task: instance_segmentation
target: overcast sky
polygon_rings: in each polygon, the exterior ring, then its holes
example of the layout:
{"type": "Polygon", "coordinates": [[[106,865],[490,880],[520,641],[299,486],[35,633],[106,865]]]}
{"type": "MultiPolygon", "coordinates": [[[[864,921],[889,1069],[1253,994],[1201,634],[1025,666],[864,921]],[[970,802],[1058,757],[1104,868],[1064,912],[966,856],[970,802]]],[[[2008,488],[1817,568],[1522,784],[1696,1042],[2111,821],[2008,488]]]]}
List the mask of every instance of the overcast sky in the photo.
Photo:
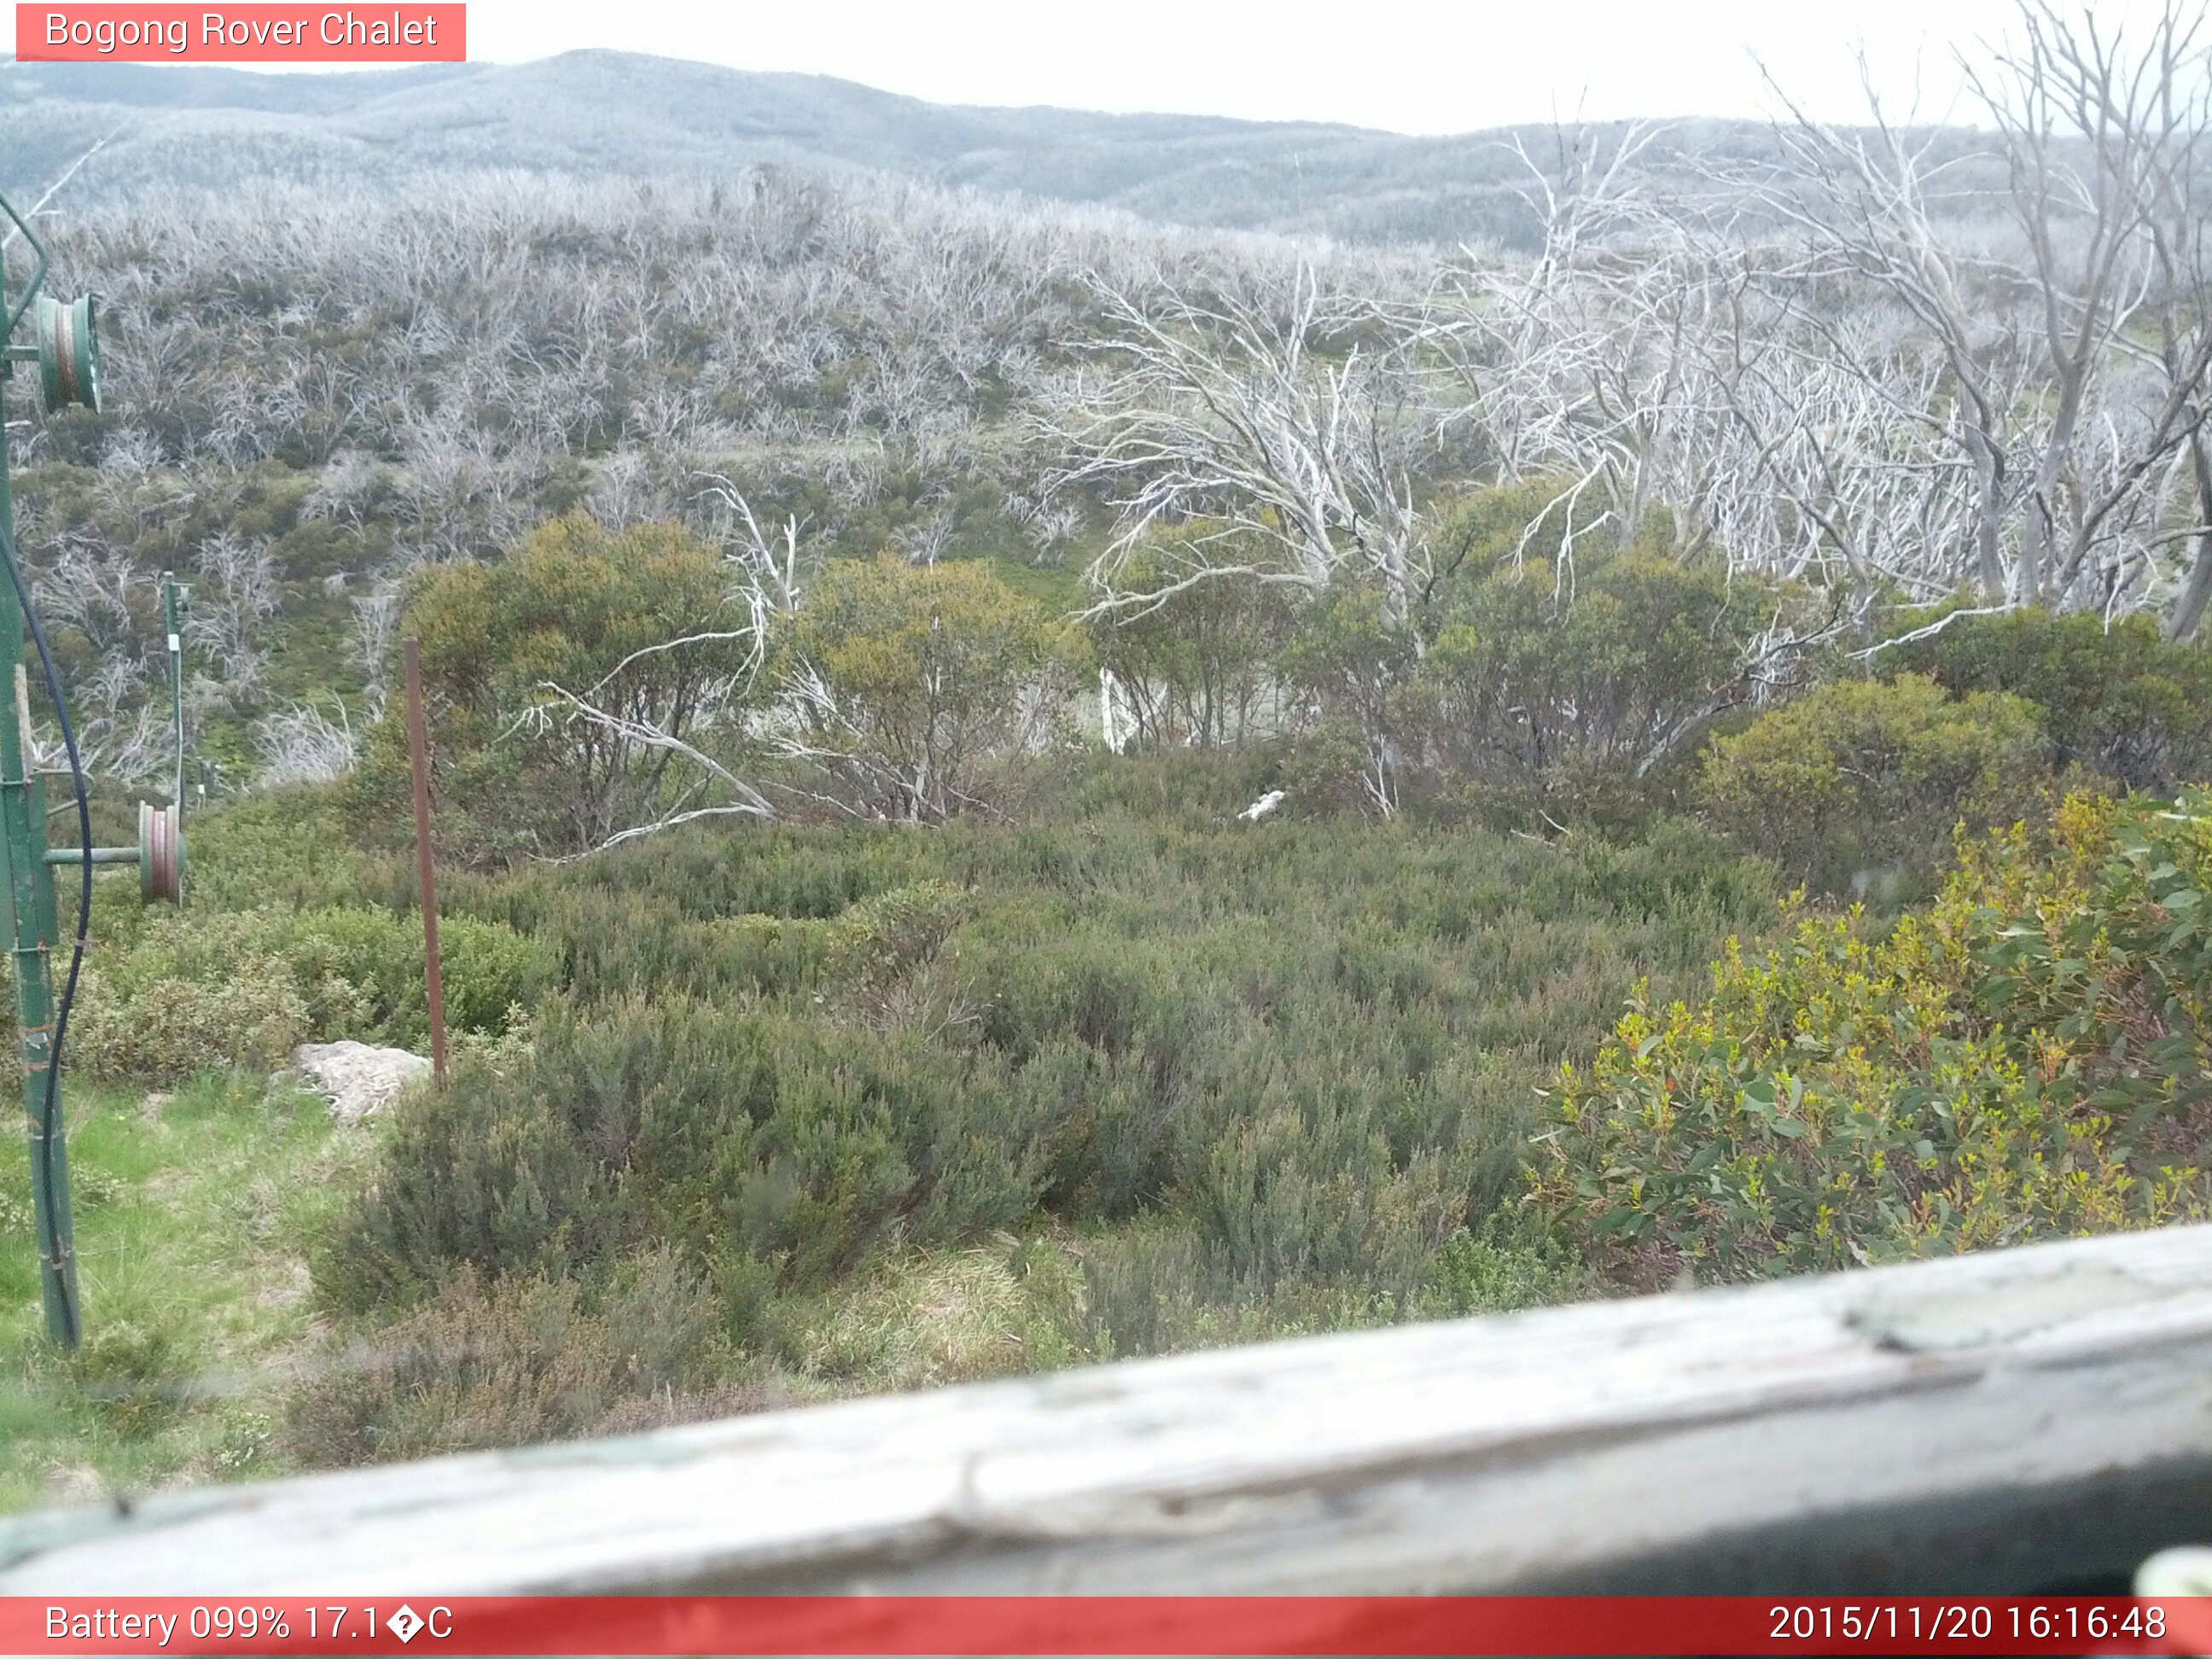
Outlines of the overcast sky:
{"type": "MultiPolygon", "coordinates": [[[[2005,32],[2013,0],[471,0],[471,57],[513,63],[596,46],[747,67],[830,74],[935,100],[1336,121],[1417,133],[1443,133],[1561,116],[1765,115],[1774,107],[1755,58],[1815,115],[1846,120],[1863,112],[1854,51],[1863,43],[1887,102],[1931,119],[1963,118],[1954,52],[2005,32]]],[[[2094,0],[2100,23],[2144,18],[2157,0],[2094,0]]],[[[3,7],[0,29],[12,36],[12,7],[3,7]]]]}

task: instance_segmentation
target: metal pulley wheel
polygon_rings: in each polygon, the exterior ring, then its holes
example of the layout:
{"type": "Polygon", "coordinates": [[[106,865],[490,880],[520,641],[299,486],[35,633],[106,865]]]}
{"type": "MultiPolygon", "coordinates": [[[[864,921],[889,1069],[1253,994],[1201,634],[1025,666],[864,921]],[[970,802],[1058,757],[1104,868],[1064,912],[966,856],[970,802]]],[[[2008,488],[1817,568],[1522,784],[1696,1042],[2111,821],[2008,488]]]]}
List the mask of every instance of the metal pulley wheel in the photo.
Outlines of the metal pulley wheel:
{"type": "Polygon", "coordinates": [[[139,861],[143,902],[180,902],[185,870],[185,852],[178,804],[158,807],[142,801],[139,811],[139,861]]]}
{"type": "Polygon", "coordinates": [[[41,295],[35,304],[34,329],[45,408],[52,414],[76,404],[98,413],[100,404],[95,302],[88,295],[67,304],[41,295]]]}

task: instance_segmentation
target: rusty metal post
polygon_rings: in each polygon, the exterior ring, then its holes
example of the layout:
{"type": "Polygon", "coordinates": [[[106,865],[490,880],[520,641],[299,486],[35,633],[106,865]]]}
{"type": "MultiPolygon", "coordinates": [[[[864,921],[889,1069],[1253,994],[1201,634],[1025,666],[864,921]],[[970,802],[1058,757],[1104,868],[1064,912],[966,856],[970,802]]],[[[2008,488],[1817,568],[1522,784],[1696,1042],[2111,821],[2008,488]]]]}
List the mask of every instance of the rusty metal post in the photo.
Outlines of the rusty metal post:
{"type": "Polygon", "coordinates": [[[172,803],[175,806],[180,824],[185,788],[185,731],[181,699],[182,654],[176,583],[173,570],[163,571],[162,586],[175,756],[172,803]]]}
{"type": "Polygon", "coordinates": [[[447,1053],[431,832],[428,743],[417,638],[410,635],[403,645],[416,845],[425,945],[426,975],[434,1085],[441,1090],[447,1081],[447,1053]]]}

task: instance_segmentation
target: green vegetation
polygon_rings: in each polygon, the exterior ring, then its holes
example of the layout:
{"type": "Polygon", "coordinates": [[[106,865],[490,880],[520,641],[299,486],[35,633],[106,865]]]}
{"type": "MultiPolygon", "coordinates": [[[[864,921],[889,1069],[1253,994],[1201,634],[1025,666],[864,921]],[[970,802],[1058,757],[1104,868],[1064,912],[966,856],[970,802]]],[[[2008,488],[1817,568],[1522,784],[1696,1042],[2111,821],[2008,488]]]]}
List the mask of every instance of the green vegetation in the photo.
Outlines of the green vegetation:
{"type": "Polygon", "coordinates": [[[2007,691],[1973,691],[1955,698],[1925,678],[1907,674],[1888,681],[1844,680],[1823,685],[1735,734],[1717,738],[1704,759],[1696,793],[1715,822],[1778,861],[1790,876],[1826,891],[1876,892],[1891,901],[1929,878],[1949,847],[1954,825],[1984,829],[2032,811],[2051,781],[2038,706],[2007,691]]]}
{"type": "Polygon", "coordinates": [[[2015,692],[2034,699],[2053,766],[2082,770],[2130,789],[2169,795],[2185,783],[2212,777],[2212,652],[2165,640],[2152,618],[2138,615],[2106,620],[2092,614],[2055,615],[2039,609],[2002,615],[1960,617],[1939,634],[1901,647],[1886,657],[1887,670],[1923,672],[1954,693],[2015,692]]]}
{"type": "MultiPolygon", "coordinates": [[[[88,965],[80,993],[82,1014],[72,1024],[75,1064],[97,1077],[174,1080],[212,1064],[268,1071],[302,1042],[349,1039],[421,1048],[429,1034],[419,922],[386,911],[342,907],[311,909],[265,906],[246,910],[155,914],[106,961],[88,965]]],[[[497,1035],[546,987],[550,975],[541,950],[504,926],[459,917],[441,933],[448,1024],[460,1033],[497,1035]]]]}
{"type": "Polygon", "coordinates": [[[1595,1255],[1638,1283],[1662,1282],[1679,1268],[1726,1277],[1837,1267],[2202,1217],[2212,1205],[2206,1012],[2212,1004],[2212,793],[2196,790],[2172,810],[2074,797],[2052,820],[2047,843],[2019,827],[1961,846],[1960,862],[1930,913],[1871,931],[1860,914],[1805,920],[1783,945],[1754,956],[1731,944],[1707,1000],[1668,1005],[1644,994],[1589,1069],[1567,1068],[1560,1093],[1561,1125],[1548,1137],[1543,1190],[1577,1218],[1595,1255]]]}
{"type": "Polygon", "coordinates": [[[1008,771],[1066,725],[1065,646],[1060,630],[1042,609],[1023,599],[986,567],[972,562],[915,568],[887,553],[872,561],[840,561],[823,569],[781,641],[776,667],[793,694],[788,706],[799,735],[788,747],[825,772],[844,801],[867,817],[930,822],[993,805],[1009,793],[1008,771]]]}
{"type": "Polygon", "coordinates": [[[19,1167],[0,1188],[0,1507],[92,1499],[158,1485],[248,1478],[289,1467],[281,1434],[297,1376],[339,1358],[317,1340],[305,1243],[364,1172],[371,1143],[334,1129],[322,1101],[289,1091],[214,1075],[166,1096],[77,1086],[70,1103],[81,1285],[90,1317],[86,1346],[71,1360],[51,1348],[40,1310],[27,1188],[19,1167]]]}
{"type": "MultiPolygon", "coordinates": [[[[320,1136],[373,1169],[372,1180],[321,1185],[289,1244],[313,1238],[316,1309],[328,1322],[277,1420],[275,1456],[319,1463],[658,1421],[755,1401],[969,1376],[1212,1341],[1506,1306],[1582,1292],[1586,1276],[1520,1220],[1520,1158],[1544,1077],[1586,1046],[1638,978],[1687,989],[1723,938],[1771,914],[1771,878],[1687,825],[1630,848],[1579,836],[1555,847],[1472,827],[1233,823],[1230,813],[1267,781],[1266,754],[1097,764],[1051,809],[1016,827],[965,818],[933,830],[858,823],[683,830],[587,863],[454,879],[452,926],[527,938],[552,965],[526,1041],[467,1054],[449,1093],[410,1097],[386,1121],[320,1136]]],[[[260,934],[289,971],[322,961],[331,908],[378,916],[379,854],[323,860],[355,895],[304,890],[295,931],[260,934]]],[[[447,963],[455,994],[489,1006],[510,967],[493,952],[447,963]]],[[[209,842],[252,857],[253,802],[208,818],[209,842]]],[[[207,1097],[238,1136],[270,1108],[245,1085],[207,1097]]],[[[26,1337],[36,1316],[25,1228],[11,1235],[26,1337]]],[[[259,908],[185,915],[213,928],[267,927],[259,908]]],[[[147,1324],[92,1278],[99,1320],[147,1324]]],[[[215,1204],[194,1165],[179,1161],[157,1176],[215,1204]]],[[[215,1407],[191,1397],[161,1432],[174,1439],[215,1407]]],[[[149,960],[168,928],[154,923],[128,956],[149,960]]],[[[283,892],[284,851],[253,896],[283,892]]]]}
{"type": "Polygon", "coordinates": [[[347,778],[228,799],[196,823],[192,908],[150,915],[106,887],[76,1034],[78,1075],[179,1090],[160,1109],[78,1090],[90,1349],[65,1364],[39,1345],[27,1218],[10,1229],[12,1503],[66,1491],[422,1455],[1236,1340],[1523,1305],[1696,1276],[1746,1278],[2154,1221],[2204,1208],[2200,1017],[2212,973],[2197,912],[2212,869],[2201,795],[2172,813],[2126,787],[2208,741],[2193,650],[2035,620],[1964,618],[1856,672],[1818,642],[1819,599],[1682,557],[1662,522],[1629,545],[1589,539],[1572,569],[1514,555],[1508,501],[1450,507],[1463,557],[1403,623],[1352,580],[1316,599],[1201,581],[1127,624],[1069,625],[985,562],[831,561],[779,607],[732,599],[719,557],[678,532],[550,524],[501,565],[429,568],[408,593],[433,690],[455,1079],[345,1129],[265,1076],[300,1040],[423,1041],[397,720],[381,721],[347,778]],[[1076,689],[1102,663],[1125,688],[1131,753],[1088,743],[1076,689]],[[738,779],[759,809],[602,845],[644,816],[678,818],[738,779]],[[672,744],[615,739],[564,690],[672,744]],[[2157,720],[2155,749],[2119,741],[2135,716],[2157,720]]]}
{"type": "MultiPolygon", "coordinates": [[[[861,1384],[920,1339],[888,1319],[878,1265],[1004,1303],[998,1368],[1401,1317],[1562,1292],[1574,1267],[1507,1237],[1539,1082],[1586,1042],[1638,974],[1686,985],[1729,930],[1759,925],[1773,902],[1767,875],[1686,826],[1628,850],[1588,840],[1553,848],[1479,830],[1392,826],[1349,838],[1330,822],[1232,827],[1221,809],[1255,787],[1254,756],[1236,768],[1139,762],[1097,772],[1077,813],[1012,829],[962,821],[930,835],[885,826],[819,826],[668,838],[581,867],[532,871],[467,888],[467,906],[543,939],[562,963],[567,992],[544,1010],[526,1057],[468,1066],[445,1097],[416,1097],[392,1121],[375,1188],[353,1202],[316,1260],[325,1303],[346,1318],[441,1330],[483,1312],[483,1346],[507,1340],[507,1299],[451,1289],[466,1275],[545,1286],[568,1319],[607,1306],[613,1277],[674,1261],[656,1284],[704,1297],[728,1356],[690,1386],[742,1387],[766,1372],[861,1384]]],[[[354,1402],[339,1443],[421,1447],[408,1429],[354,1402]]],[[[301,1431],[330,1451],[331,1405],[301,1431]]],[[[508,1419],[481,1402],[439,1423],[508,1419]]]]}
{"type": "Polygon", "coordinates": [[[1175,591],[1172,586],[1195,558],[1193,543],[1218,545],[1232,532],[1204,522],[1172,534],[1158,535],[1131,562],[1124,578],[1133,588],[1167,592],[1158,605],[1092,619],[1088,636],[1099,665],[1119,678],[1136,743],[1153,749],[1186,744],[1211,747],[1247,741],[1265,732],[1267,720],[1280,713],[1273,671],[1293,628],[1297,609],[1282,588],[1237,580],[1202,580],[1175,591]]]}
{"type": "MultiPolygon", "coordinates": [[[[678,749],[624,744],[609,722],[586,718],[575,702],[580,698],[616,722],[653,721],[677,745],[722,708],[723,689],[746,665],[750,616],[732,599],[717,554],[674,526],[641,526],[615,535],[585,520],[548,522],[496,563],[424,567],[417,571],[404,614],[418,638],[453,848],[483,862],[590,849],[628,822],[656,816],[681,786],[678,749]],[[679,637],[695,641],[678,650],[664,648],[679,637]]],[[[409,775],[404,722],[380,723],[354,781],[358,800],[406,836],[409,775]]]]}

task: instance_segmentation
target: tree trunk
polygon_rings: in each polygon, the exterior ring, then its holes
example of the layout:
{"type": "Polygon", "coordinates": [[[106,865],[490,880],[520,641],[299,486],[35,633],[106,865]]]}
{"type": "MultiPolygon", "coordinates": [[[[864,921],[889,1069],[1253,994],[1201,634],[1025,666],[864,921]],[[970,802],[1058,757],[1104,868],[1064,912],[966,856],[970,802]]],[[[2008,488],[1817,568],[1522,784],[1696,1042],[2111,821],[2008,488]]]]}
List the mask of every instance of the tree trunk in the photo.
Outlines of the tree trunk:
{"type": "MultiPolygon", "coordinates": [[[[2212,538],[2201,532],[2191,538],[2192,557],[2189,575],[2182,591],[2166,620],[2166,635],[2169,640],[2184,641],[2194,638],[2212,599],[2212,538]]],[[[2191,434],[2189,442],[2197,490],[2196,512],[2198,525],[2212,522],[2212,449],[2209,449],[2205,434],[2201,430],[2191,434]]]]}
{"type": "Polygon", "coordinates": [[[1979,581],[1987,598],[2002,603],[2007,597],[2007,586],[2000,553],[2002,506],[1999,490],[1999,460],[1985,437],[1970,428],[1968,437],[1978,489],[1976,534],[1976,563],[1979,581]]]}

